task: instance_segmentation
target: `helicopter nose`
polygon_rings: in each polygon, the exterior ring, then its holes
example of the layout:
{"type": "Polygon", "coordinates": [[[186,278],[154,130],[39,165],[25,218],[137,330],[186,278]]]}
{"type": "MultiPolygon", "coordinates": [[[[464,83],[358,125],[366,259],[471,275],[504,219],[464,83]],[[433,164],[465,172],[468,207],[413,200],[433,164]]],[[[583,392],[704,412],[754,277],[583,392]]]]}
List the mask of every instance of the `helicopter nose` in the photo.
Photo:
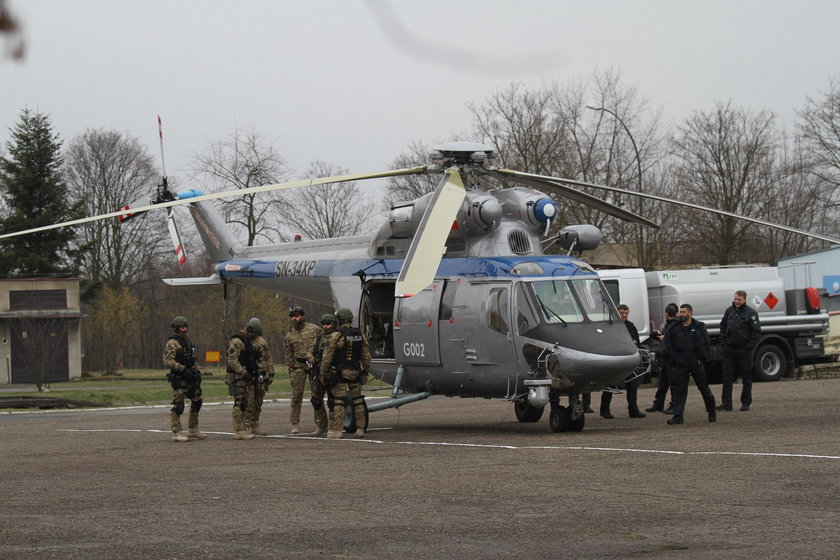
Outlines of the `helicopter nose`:
{"type": "Polygon", "coordinates": [[[550,375],[568,385],[573,385],[578,380],[583,378],[597,385],[604,386],[609,386],[625,379],[640,365],[640,355],[634,345],[621,345],[620,348],[607,349],[601,348],[599,352],[586,352],[565,348],[559,348],[553,352],[548,361],[548,370],[550,375]]]}

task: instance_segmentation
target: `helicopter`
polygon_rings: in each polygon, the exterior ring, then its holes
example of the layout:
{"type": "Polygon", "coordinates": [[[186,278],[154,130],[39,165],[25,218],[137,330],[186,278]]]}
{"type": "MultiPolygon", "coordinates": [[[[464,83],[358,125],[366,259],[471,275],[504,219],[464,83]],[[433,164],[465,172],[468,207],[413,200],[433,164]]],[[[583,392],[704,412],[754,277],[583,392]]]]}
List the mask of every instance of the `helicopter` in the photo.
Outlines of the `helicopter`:
{"type": "MultiPolygon", "coordinates": [[[[650,355],[635,345],[595,268],[573,255],[599,246],[601,231],[589,224],[567,225],[549,239],[542,241],[557,218],[557,204],[549,195],[571,199],[623,220],[656,228],[655,222],[574,188],[589,187],[636,195],[727,215],[733,214],[654,195],[497,167],[495,148],[475,142],[450,142],[433,148],[428,165],[373,173],[328,177],[208,194],[193,190],[173,195],[164,181],[154,197],[129,204],[115,212],[7,235],[13,235],[112,217],[128,219],[154,209],[167,208],[177,256],[185,256],[170,208],[186,204],[215,269],[210,277],[169,279],[171,286],[219,284],[253,286],[335,308],[354,310],[354,323],[368,338],[372,359],[370,374],[393,387],[390,399],[367,406],[365,414],[426,399],[435,395],[469,398],[501,398],[512,402],[518,422],[539,422],[547,408],[552,432],[581,431],[586,423],[581,395],[610,388],[649,371],[650,355]],[[374,235],[296,241],[264,246],[245,246],[233,236],[210,200],[249,193],[369,179],[424,174],[441,177],[436,190],[415,200],[395,204],[374,235]],[[545,254],[544,241],[565,248],[566,255],[545,254]],[[513,187],[497,187],[498,180],[513,187]]],[[[735,214],[739,218],[833,242],[837,240],[735,214]]],[[[346,430],[355,431],[352,407],[347,407],[346,430]]]]}

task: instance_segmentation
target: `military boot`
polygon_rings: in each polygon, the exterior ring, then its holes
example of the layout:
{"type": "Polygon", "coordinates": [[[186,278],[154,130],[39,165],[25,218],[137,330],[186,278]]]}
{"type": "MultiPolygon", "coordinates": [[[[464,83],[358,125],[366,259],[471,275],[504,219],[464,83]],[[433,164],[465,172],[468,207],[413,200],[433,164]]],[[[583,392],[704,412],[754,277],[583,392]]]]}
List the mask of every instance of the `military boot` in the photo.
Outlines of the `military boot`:
{"type": "Polygon", "coordinates": [[[645,409],[645,412],[653,413],[654,412],[663,412],[664,410],[663,404],[655,402],[654,402],[651,407],[645,409]]]}
{"type": "Polygon", "coordinates": [[[255,438],[255,435],[245,430],[238,430],[237,432],[236,430],[234,437],[238,440],[250,440],[255,438]]]}
{"type": "Polygon", "coordinates": [[[319,437],[327,433],[327,426],[326,421],[323,425],[321,424],[317,425],[315,431],[313,432],[313,436],[318,437],[319,437]]]}
{"type": "Polygon", "coordinates": [[[364,438],[365,436],[365,429],[361,428],[357,428],[355,435],[356,438],[364,438]]]}
{"type": "Polygon", "coordinates": [[[329,439],[341,439],[343,436],[343,432],[339,430],[329,430],[326,437],[329,439]]]}
{"type": "Polygon", "coordinates": [[[300,428],[299,424],[292,424],[291,430],[290,433],[293,434],[299,434],[300,432],[300,428]]]}
{"type": "Polygon", "coordinates": [[[176,431],[178,432],[173,432],[172,439],[172,441],[177,442],[185,442],[189,441],[189,438],[183,435],[181,431],[176,431]]]}
{"type": "Polygon", "coordinates": [[[629,407],[629,417],[632,418],[645,418],[647,415],[643,413],[639,410],[638,406],[632,406],[634,407],[629,407]]]}
{"type": "Polygon", "coordinates": [[[187,436],[190,439],[197,439],[202,440],[207,438],[207,435],[198,430],[198,428],[189,428],[187,436]]]}
{"type": "Polygon", "coordinates": [[[265,430],[260,428],[258,424],[256,424],[252,427],[251,431],[254,435],[263,436],[268,435],[268,432],[265,430]]]}

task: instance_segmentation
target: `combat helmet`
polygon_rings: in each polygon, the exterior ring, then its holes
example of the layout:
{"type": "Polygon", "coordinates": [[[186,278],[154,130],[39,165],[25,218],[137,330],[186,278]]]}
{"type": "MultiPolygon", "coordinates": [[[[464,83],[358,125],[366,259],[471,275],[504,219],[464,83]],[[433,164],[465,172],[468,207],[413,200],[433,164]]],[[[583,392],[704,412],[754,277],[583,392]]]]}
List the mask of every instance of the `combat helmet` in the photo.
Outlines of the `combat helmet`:
{"type": "Polygon", "coordinates": [[[246,330],[249,334],[253,334],[257,336],[262,336],[264,331],[260,319],[254,317],[249,320],[246,325],[246,330]]]}
{"type": "Polygon", "coordinates": [[[172,330],[176,330],[182,327],[189,327],[188,319],[184,316],[175,316],[172,320],[171,324],[172,330]]]}
{"type": "Polygon", "coordinates": [[[297,315],[304,316],[305,314],[303,307],[299,306],[292,306],[289,310],[289,316],[291,317],[295,315],[297,315]]]}
{"type": "Polygon", "coordinates": [[[339,323],[342,324],[352,322],[353,318],[353,312],[346,308],[343,308],[336,311],[335,315],[339,323]]]}
{"type": "Polygon", "coordinates": [[[323,314],[320,320],[320,325],[331,325],[334,327],[337,325],[338,321],[335,315],[331,314],[323,314]]]}

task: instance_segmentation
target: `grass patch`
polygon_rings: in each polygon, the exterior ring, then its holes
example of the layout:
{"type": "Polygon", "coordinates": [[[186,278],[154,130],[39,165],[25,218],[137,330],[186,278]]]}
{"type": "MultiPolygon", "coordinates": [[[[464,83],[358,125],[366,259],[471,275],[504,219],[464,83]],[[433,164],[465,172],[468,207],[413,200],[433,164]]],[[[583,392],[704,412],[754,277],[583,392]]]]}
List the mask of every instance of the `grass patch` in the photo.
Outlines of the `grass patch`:
{"type": "MultiPolygon", "coordinates": [[[[0,386],[0,397],[29,396],[45,396],[97,403],[109,406],[122,406],[160,404],[168,404],[171,400],[172,390],[163,370],[134,370],[123,370],[112,376],[86,376],[81,379],[63,383],[52,383],[49,392],[39,393],[33,385],[31,391],[9,391],[0,386]]],[[[205,402],[219,402],[229,400],[228,386],[224,383],[224,371],[209,370],[203,374],[202,385],[202,397],[205,402]]],[[[286,368],[278,368],[273,384],[269,388],[266,399],[291,397],[291,383],[286,368]]],[[[377,380],[371,380],[365,388],[378,388],[381,383],[377,380]]],[[[304,400],[309,401],[309,387],[307,383],[304,400]]],[[[390,389],[384,384],[382,389],[390,389]]]]}

